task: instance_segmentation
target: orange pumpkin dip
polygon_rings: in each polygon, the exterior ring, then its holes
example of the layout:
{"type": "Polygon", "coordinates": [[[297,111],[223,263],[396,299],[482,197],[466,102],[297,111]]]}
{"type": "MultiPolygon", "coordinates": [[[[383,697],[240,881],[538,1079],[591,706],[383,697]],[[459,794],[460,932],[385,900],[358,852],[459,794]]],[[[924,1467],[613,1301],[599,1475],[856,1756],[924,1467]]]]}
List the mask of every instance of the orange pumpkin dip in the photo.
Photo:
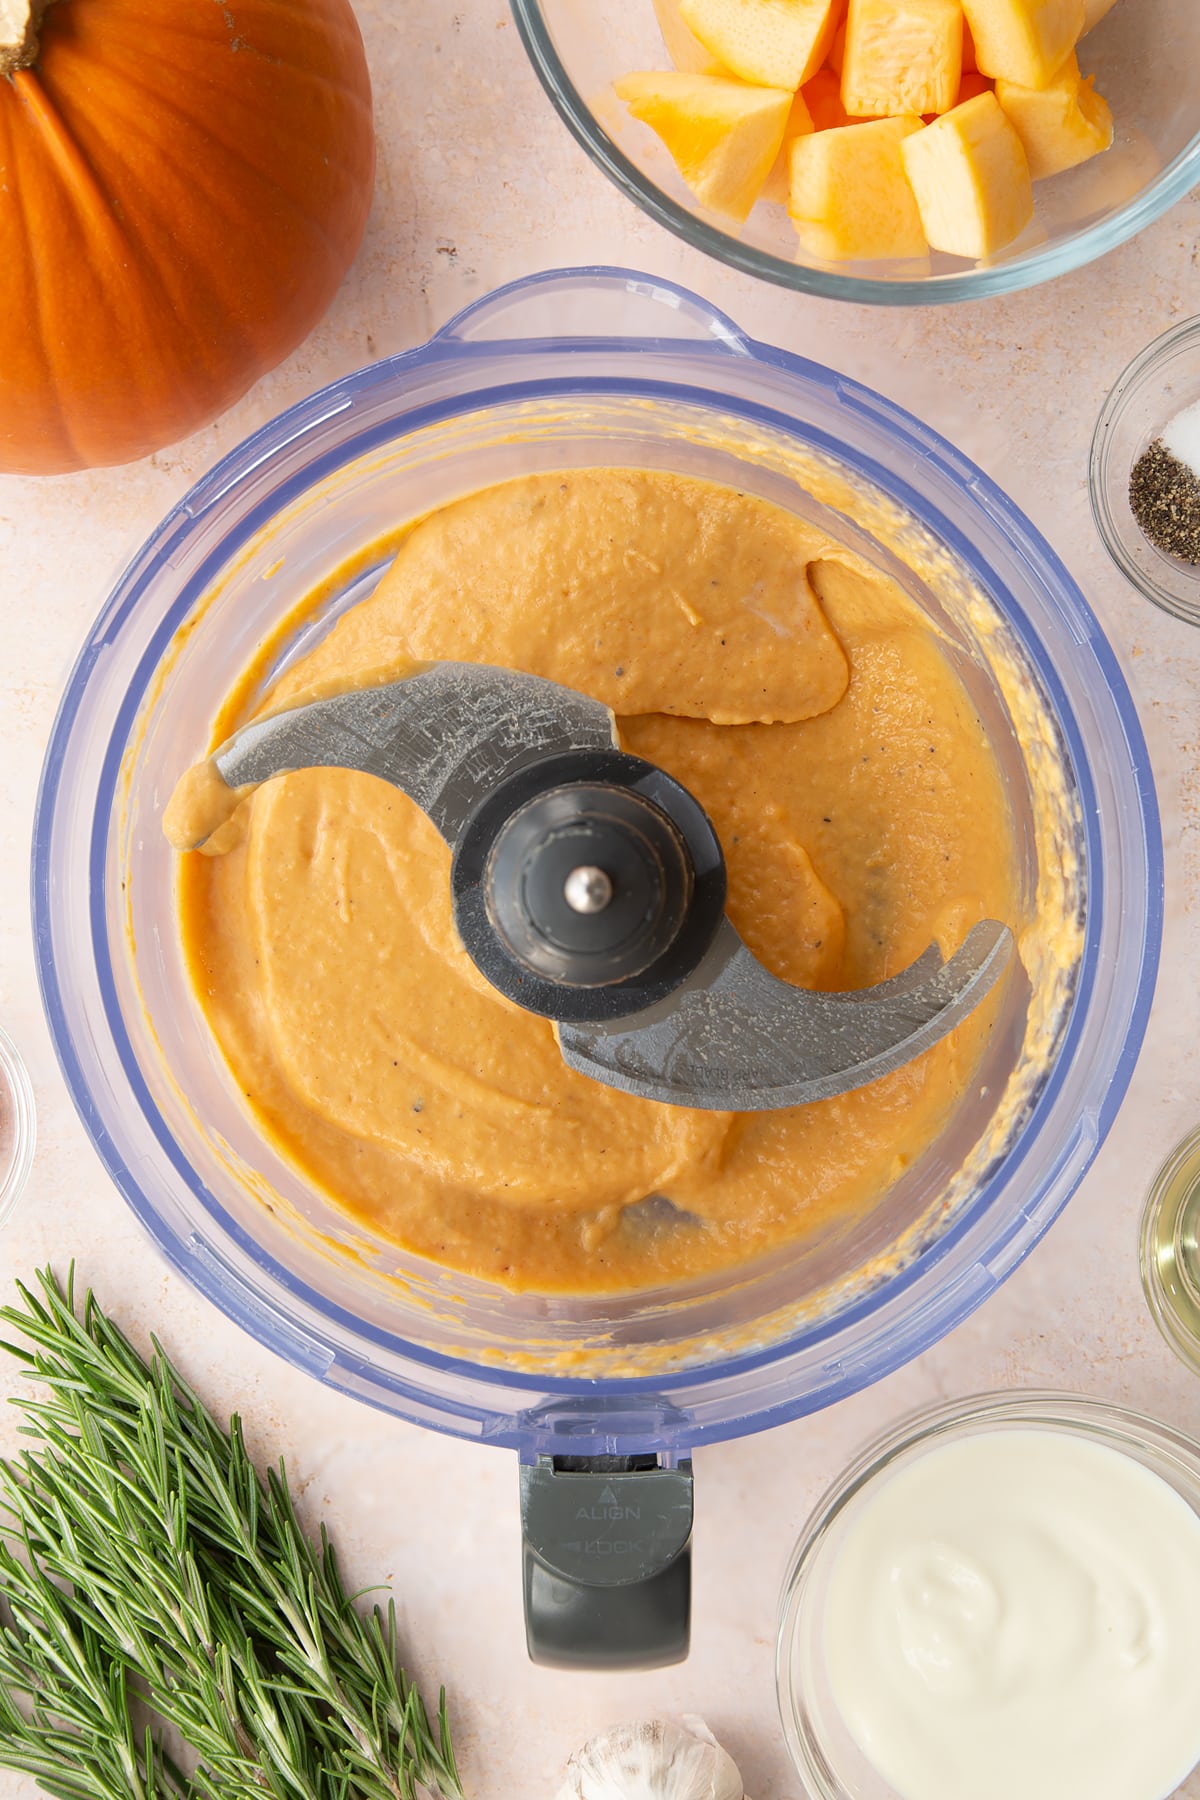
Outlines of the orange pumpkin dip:
{"type": "MultiPolygon", "coordinates": [[[[989,1003],[940,1045],[898,1073],[829,1103],[744,1116],[673,1108],[619,1094],[565,1068],[550,1023],[521,1011],[488,986],[459,945],[449,911],[449,850],[428,820],[400,792],[366,775],[326,769],[294,773],[252,794],[204,853],[180,859],[181,929],[195,991],[232,1073],[264,1133],[308,1179],[375,1235],[438,1263],[515,1289],[562,1293],[631,1291],[739,1265],[868,1206],[938,1135],[977,1066],[995,1011],[989,1003]]],[[[948,955],[985,915],[1017,922],[1013,834],[999,771],[977,716],[929,621],[894,582],[792,514],[729,488],[657,472],[597,470],[522,478],[462,499],[411,530],[379,587],[264,695],[248,688],[237,718],[438,657],[501,663],[570,685],[614,707],[624,748],[664,765],[709,809],[729,862],[729,914],[750,947],[779,976],[819,989],[859,988],[899,972],[935,939],[948,955]]],[[[179,789],[170,822],[173,842],[201,836],[189,807],[206,803],[203,781],[179,789]]]]}

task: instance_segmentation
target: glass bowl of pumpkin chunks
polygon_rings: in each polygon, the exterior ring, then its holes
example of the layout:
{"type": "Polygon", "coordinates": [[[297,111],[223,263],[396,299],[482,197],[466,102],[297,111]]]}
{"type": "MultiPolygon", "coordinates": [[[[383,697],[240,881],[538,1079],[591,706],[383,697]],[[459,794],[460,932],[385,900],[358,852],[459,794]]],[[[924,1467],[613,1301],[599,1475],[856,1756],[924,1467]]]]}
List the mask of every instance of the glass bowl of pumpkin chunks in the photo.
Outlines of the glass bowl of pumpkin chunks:
{"type": "Polygon", "coordinates": [[[1200,181],[1200,0],[512,0],[517,22],[534,65],[565,121],[596,162],[651,217],[724,262],[797,290],[862,302],[908,305],[1014,291],[1080,266],[1130,238],[1200,181]]]}

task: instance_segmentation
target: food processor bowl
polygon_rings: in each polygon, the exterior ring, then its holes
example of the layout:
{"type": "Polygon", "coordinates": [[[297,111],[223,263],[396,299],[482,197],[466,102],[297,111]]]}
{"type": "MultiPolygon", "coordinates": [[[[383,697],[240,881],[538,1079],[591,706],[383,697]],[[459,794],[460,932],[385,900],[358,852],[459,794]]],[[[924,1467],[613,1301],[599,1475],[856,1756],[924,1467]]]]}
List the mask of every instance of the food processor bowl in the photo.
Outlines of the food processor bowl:
{"type": "Polygon", "coordinates": [[[242,1327],[324,1382],[418,1423],[538,1455],[686,1456],[693,1445],[758,1429],[835,1402],[918,1354],[977,1306],[1024,1257],[1073,1191],[1111,1124],[1137,1054],[1153,987],[1161,918],[1161,847],[1146,748],[1115,658],[1065,569],[1012,504],[957,451],[887,400],[826,369],[758,343],[686,290],[631,272],[595,269],[547,273],[501,290],[468,309],[424,347],[362,370],[290,410],[220,462],[164,520],[108,596],[67,686],[47,755],[35,827],[33,895],[41,989],[55,1044],[75,1103],[113,1180],[174,1265],[242,1327]],[[1058,938],[1021,944],[1028,978],[1010,982],[980,1075],[933,1146],[860,1218],[734,1273],[613,1299],[514,1293],[419,1262],[352,1223],[267,1145],[243,1104],[189,989],[176,920],[176,865],[160,823],[177,775],[209,750],[218,708],[243,672],[309,595],[321,600],[278,645],[277,668],[302,652],[378,580],[398,526],[461,494],[524,472],[599,464],[659,468],[727,482],[804,513],[893,573],[930,612],[989,732],[1007,782],[1026,899],[1051,915],[1058,938]]]}
{"type": "Polygon", "coordinates": [[[963,300],[1017,291],[1083,266],[1138,233],[1200,181],[1200,89],[1193,72],[1200,49],[1200,12],[1191,0],[1120,0],[1080,45],[1080,63],[1114,111],[1115,139],[1111,150],[1056,177],[1035,184],[1035,219],[1013,245],[979,264],[935,252],[919,266],[909,262],[818,263],[802,252],[783,205],[759,202],[742,228],[699,205],[655,133],[632,118],[613,92],[613,82],[630,72],[671,67],[651,0],[512,0],[514,15],[532,64],[566,125],[598,167],[649,216],[694,246],[737,268],[798,291],[861,303],[904,305],[963,300]]]}

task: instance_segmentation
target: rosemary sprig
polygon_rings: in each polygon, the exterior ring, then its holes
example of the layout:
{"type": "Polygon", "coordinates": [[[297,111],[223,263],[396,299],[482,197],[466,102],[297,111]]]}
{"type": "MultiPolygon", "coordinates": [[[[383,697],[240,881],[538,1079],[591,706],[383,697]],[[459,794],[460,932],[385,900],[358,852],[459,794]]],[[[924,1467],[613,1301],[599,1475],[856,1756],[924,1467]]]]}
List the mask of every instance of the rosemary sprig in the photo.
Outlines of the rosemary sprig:
{"type": "Polygon", "coordinates": [[[398,1667],[395,1604],[364,1617],[345,1590],[327,1534],[315,1545],[298,1522],[282,1464],[262,1479],[248,1456],[237,1416],[224,1430],[156,1344],[146,1363],[88,1293],[77,1310],[72,1277],[63,1289],[50,1269],[39,1273],[40,1297],[18,1283],[21,1305],[0,1309],[0,1323],[19,1331],[30,1347],[0,1342],[49,1391],[44,1399],[19,1401],[36,1447],[0,1465],[0,1763],[32,1775],[49,1795],[76,1800],[462,1800],[443,1693],[432,1724],[417,1688],[398,1667]],[[163,1725],[186,1747],[186,1770],[162,1746],[163,1725]]]}

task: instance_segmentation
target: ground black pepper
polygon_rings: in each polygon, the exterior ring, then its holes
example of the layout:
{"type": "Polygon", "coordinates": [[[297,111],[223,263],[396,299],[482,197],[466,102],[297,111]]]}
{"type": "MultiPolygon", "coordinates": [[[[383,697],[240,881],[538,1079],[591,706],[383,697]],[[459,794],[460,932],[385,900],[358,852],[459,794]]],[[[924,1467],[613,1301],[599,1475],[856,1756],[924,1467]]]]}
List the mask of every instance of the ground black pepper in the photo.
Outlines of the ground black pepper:
{"type": "Polygon", "coordinates": [[[1200,565],[1200,478],[1192,468],[1175,457],[1159,438],[1139,457],[1131,472],[1129,494],[1131,510],[1142,532],[1151,543],[1165,552],[1187,562],[1200,565]]]}

